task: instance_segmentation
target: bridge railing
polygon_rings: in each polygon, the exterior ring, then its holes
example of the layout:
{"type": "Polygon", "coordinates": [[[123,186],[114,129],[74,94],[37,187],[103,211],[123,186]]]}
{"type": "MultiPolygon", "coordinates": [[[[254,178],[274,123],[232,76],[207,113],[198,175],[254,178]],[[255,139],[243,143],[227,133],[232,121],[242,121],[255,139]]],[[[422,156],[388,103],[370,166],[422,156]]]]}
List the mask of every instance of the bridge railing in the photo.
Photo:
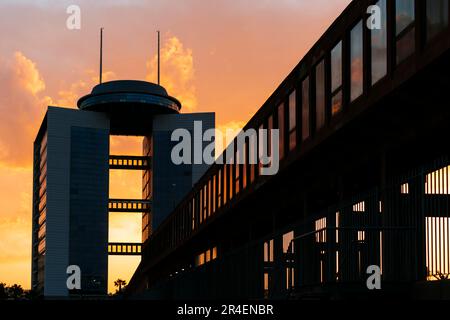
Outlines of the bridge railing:
{"type": "Polygon", "coordinates": [[[309,288],[331,284],[354,284],[364,287],[369,276],[373,273],[373,269],[367,269],[372,265],[380,274],[383,281],[398,282],[409,282],[417,280],[417,243],[414,239],[415,230],[411,227],[390,227],[340,228],[330,227],[304,234],[294,238],[291,242],[283,264],[286,269],[286,276],[287,290],[292,292],[303,287],[309,288]],[[331,234],[339,235],[329,241],[324,236],[331,234]]]}

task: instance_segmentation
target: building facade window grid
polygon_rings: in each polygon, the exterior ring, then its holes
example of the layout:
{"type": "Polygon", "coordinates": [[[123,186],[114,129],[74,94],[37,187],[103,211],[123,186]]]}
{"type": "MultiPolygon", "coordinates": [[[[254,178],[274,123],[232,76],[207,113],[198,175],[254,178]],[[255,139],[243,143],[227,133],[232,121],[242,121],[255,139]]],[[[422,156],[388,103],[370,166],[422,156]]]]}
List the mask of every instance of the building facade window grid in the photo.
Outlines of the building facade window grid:
{"type": "MultiPolygon", "coordinates": [[[[352,100],[362,94],[363,86],[363,53],[362,20],[351,31],[351,51],[351,84],[350,88],[352,100]]],[[[331,97],[339,95],[338,107],[334,107],[336,102],[332,100],[332,115],[340,110],[342,102],[342,72],[340,64],[342,64],[342,41],[340,41],[331,52],[331,97]]],[[[324,90],[325,74],[324,61],[322,60],[316,67],[316,127],[319,128],[324,125],[325,113],[321,111],[325,109],[324,90]]],[[[415,11],[413,5],[407,3],[408,0],[396,0],[397,24],[396,22],[397,42],[402,33],[414,24],[415,11]]],[[[302,94],[302,110],[301,114],[302,126],[302,139],[306,140],[310,135],[310,95],[309,76],[301,82],[302,94]]],[[[223,186],[228,192],[230,200],[234,194],[239,193],[241,180],[240,165],[235,164],[223,166],[224,179],[228,171],[229,176],[223,186]]],[[[216,209],[216,200],[210,193],[215,184],[207,184],[200,194],[200,203],[204,204],[200,217],[201,223],[216,209]]],[[[289,117],[289,150],[294,149],[295,134],[293,132],[296,128],[295,113],[296,108],[290,106],[288,111],[289,117]]],[[[285,126],[284,103],[278,106],[277,118],[281,127],[280,138],[280,155],[284,156],[284,132],[285,126]]],[[[375,56],[372,51],[372,62],[379,58],[383,66],[378,76],[372,78],[372,82],[386,74],[385,66],[386,62],[385,53],[381,54],[381,58],[375,56]]],[[[444,26],[448,26],[448,14],[438,16],[444,26]]],[[[376,3],[382,8],[382,14],[386,9],[386,0],[381,0],[376,3]]],[[[427,4],[429,15],[437,15],[434,7],[427,4]]],[[[273,128],[273,114],[268,117],[268,129],[273,128]]],[[[448,5],[440,1],[432,1],[438,6],[448,9],[448,5]]],[[[289,96],[289,104],[295,100],[295,89],[289,96]]],[[[380,36],[382,43],[381,47],[384,51],[386,34],[380,36]]],[[[271,149],[270,134],[268,140],[269,154],[271,149]]],[[[222,196],[223,202],[226,203],[227,197],[222,196]]],[[[375,46],[372,41],[372,50],[375,50],[375,46]]],[[[382,26],[387,22],[383,19],[382,26]]],[[[235,156],[239,156],[238,150],[235,156]]],[[[249,176],[252,177],[252,169],[249,176]]],[[[264,128],[261,124],[260,129],[264,128]]]]}
{"type": "MultiPolygon", "coordinates": [[[[304,114],[304,109],[308,110],[309,113],[309,88],[306,91],[304,88],[304,84],[307,83],[308,87],[309,87],[309,77],[306,77],[304,81],[302,83],[302,118],[301,116],[302,124],[302,137],[304,141],[306,137],[304,136],[309,137],[309,114],[305,117],[304,114]],[[304,98],[305,94],[303,93],[306,92],[307,99],[304,98]],[[303,128],[308,126],[308,131],[303,128]],[[305,126],[304,124],[305,121],[308,124],[305,126]],[[307,103],[303,103],[306,99],[307,103]],[[304,108],[307,104],[308,108],[304,108]],[[308,132],[308,134],[303,134],[306,132],[304,131],[308,132]],[[308,82],[305,82],[305,80],[308,80],[308,82]],[[307,121],[304,120],[307,119],[307,121]]],[[[399,36],[401,39],[401,35],[397,34],[397,35],[394,40],[395,40],[395,44],[399,45],[398,44],[398,42],[399,36]]],[[[391,52],[391,54],[393,54],[397,53],[398,56],[398,50],[394,47],[395,52],[391,52]]],[[[226,166],[224,166],[224,173],[226,170],[226,166]]],[[[411,26],[410,24],[406,29],[410,28],[411,26]]],[[[226,177],[223,181],[227,181],[226,177]]],[[[378,2],[382,3],[382,0],[378,2]]],[[[229,181],[232,181],[231,177],[229,181]]],[[[225,200],[226,196],[225,198],[224,196],[224,202],[225,200]]],[[[397,57],[397,61],[398,63],[398,59],[397,57]]],[[[371,78],[372,80],[373,82],[373,78],[371,78]]],[[[262,129],[262,124],[261,127],[262,129]]]]}

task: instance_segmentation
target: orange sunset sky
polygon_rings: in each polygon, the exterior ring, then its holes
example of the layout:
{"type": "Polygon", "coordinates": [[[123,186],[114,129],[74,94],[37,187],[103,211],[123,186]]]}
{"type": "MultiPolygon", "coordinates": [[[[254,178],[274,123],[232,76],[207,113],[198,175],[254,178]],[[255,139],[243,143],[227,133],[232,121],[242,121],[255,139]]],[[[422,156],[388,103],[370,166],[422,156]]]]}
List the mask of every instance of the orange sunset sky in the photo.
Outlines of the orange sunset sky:
{"type": "MultiPolygon", "coordinates": [[[[135,79],[155,81],[156,47],[156,30],[162,30],[162,69],[161,84],[183,103],[183,112],[216,111],[216,122],[219,127],[240,128],[245,124],[346,6],[351,0],[128,0],[89,1],[85,0],[0,0],[0,273],[0,282],[21,284],[25,288],[30,288],[31,257],[32,144],[48,104],[74,108],[79,97],[89,92],[98,79],[98,48],[99,28],[104,26],[104,80],[135,79]],[[81,30],[66,29],[67,7],[75,3],[81,7],[81,30]]],[[[110,241],[140,241],[140,216],[110,215],[110,241]]],[[[140,173],[113,172],[111,176],[110,197],[141,198],[140,173]]],[[[109,258],[109,274],[110,290],[114,289],[111,283],[119,277],[129,280],[139,261],[136,257],[109,258]]],[[[141,148],[141,139],[117,138],[111,141],[111,153],[139,154],[141,148]]]]}

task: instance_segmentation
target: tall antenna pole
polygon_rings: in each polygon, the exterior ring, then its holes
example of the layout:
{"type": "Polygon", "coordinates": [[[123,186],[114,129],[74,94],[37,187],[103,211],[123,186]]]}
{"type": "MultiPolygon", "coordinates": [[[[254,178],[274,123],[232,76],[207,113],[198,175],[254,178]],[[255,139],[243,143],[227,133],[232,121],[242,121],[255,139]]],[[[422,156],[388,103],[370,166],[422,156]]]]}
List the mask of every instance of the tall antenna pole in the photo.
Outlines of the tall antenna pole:
{"type": "Polygon", "coordinates": [[[100,28],[100,63],[99,78],[99,82],[101,85],[102,81],[102,76],[103,58],[103,28],[104,27],[100,28]]]}
{"type": "Polygon", "coordinates": [[[160,32],[159,30],[157,31],[158,39],[157,57],[157,84],[160,85],[160,32]]]}

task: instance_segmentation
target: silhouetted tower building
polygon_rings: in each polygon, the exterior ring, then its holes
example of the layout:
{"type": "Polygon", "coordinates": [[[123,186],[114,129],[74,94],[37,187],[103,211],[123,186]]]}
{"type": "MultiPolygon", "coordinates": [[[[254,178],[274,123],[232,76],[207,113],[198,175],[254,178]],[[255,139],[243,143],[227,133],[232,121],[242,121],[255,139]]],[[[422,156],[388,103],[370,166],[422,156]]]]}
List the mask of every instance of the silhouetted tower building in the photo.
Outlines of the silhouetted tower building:
{"type": "Polygon", "coordinates": [[[177,203],[209,167],[205,164],[193,165],[175,165],[171,160],[171,148],[176,142],[171,141],[171,131],[181,128],[193,131],[195,121],[201,121],[203,130],[214,128],[214,113],[180,114],[181,102],[170,96],[162,86],[142,81],[121,80],[103,83],[95,86],[90,94],[83,97],[78,101],[78,110],[49,106],[34,143],[33,210],[32,287],[46,296],[64,297],[71,294],[66,286],[67,275],[66,270],[69,265],[78,265],[81,270],[81,290],[73,293],[90,294],[107,294],[108,253],[118,255],[140,255],[142,244],[108,243],[108,212],[142,213],[142,235],[143,245],[157,225],[172,211],[177,203]],[[142,188],[142,199],[109,199],[109,170],[139,170],[143,171],[142,188]],[[112,135],[143,136],[143,156],[119,156],[110,154],[109,142],[112,135]]]}

